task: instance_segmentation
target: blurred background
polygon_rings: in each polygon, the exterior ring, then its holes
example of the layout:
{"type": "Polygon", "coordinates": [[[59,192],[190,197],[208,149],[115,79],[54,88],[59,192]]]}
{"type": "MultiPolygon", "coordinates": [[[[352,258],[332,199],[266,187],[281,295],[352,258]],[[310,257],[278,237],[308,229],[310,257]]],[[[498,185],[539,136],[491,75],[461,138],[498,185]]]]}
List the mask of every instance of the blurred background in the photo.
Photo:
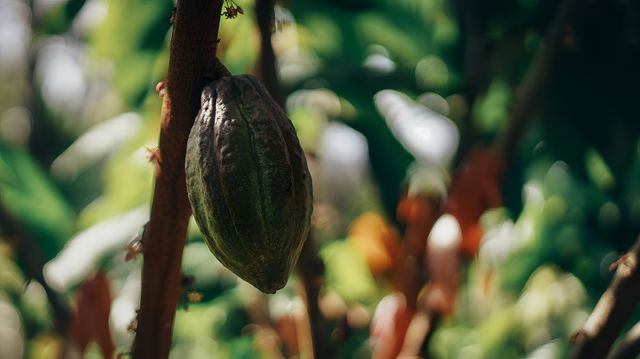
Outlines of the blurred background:
{"type": "MultiPolygon", "coordinates": [[[[319,325],[328,358],[368,358],[382,351],[383,342],[398,335],[398,319],[413,287],[420,309],[437,308],[439,319],[420,349],[420,356],[438,358],[550,358],[567,356],[570,336],[582,325],[612,277],[609,267],[633,244],[640,232],[640,89],[640,3],[632,0],[594,1],[574,6],[567,21],[554,25],[560,2],[521,0],[290,0],[277,3],[272,44],[288,113],[307,155],[314,185],[314,240],[320,260],[317,310],[323,320],[310,323],[301,278],[293,274],[286,288],[268,297],[235,277],[215,260],[192,222],[182,264],[188,287],[176,313],[172,358],[251,358],[308,357],[311,351],[309,328],[319,325]],[[408,258],[415,258],[418,279],[403,283],[408,258]],[[411,249],[411,236],[425,242],[431,225],[439,217],[429,238],[430,248],[411,249]],[[533,100],[525,114],[513,115],[515,102],[533,100]],[[524,85],[528,77],[543,79],[536,92],[524,85]],[[526,125],[514,134],[508,130],[521,117],[526,125]],[[486,148],[498,149],[497,160],[486,148]]],[[[154,86],[166,77],[173,2],[152,0],[0,0],[0,358],[110,357],[129,352],[135,331],[135,315],[139,300],[142,256],[136,256],[137,239],[148,219],[154,176],[148,152],[158,145],[161,99],[154,86]]],[[[222,20],[218,54],[232,74],[253,73],[259,56],[260,38],[252,0],[235,0],[245,14],[222,20]]]]}

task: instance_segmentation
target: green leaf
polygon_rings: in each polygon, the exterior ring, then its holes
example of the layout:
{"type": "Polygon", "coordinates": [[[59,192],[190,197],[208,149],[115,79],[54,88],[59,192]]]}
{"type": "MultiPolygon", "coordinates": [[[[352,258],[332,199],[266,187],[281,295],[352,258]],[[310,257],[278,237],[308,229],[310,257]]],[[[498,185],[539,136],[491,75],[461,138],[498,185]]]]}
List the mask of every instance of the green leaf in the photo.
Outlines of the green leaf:
{"type": "Polygon", "coordinates": [[[320,254],[326,265],[326,275],[327,287],[334,290],[348,303],[368,303],[375,300],[380,296],[374,279],[369,269],[365,260],[357,251],[350,241],[337,240],[330,243],[320,250],[320,254]]]}
{"type": "Polygon", "coordinates": [[[0,197],[7,208],[24,226],[31,235],[40,249],[45,260],[49,260],[55,256],[75,230],[75,216],[71,208],[43,171],[31,158],[25,150],[0,143],[0,197]]]}

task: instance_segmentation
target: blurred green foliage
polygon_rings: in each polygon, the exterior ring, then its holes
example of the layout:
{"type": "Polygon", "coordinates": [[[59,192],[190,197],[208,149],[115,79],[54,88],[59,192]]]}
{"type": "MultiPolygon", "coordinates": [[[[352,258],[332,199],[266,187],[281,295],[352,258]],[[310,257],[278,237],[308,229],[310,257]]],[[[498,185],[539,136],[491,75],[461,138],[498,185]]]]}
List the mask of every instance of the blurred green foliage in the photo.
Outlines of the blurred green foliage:
{"type": "Polygon", "coordinates": [[[0,143],[0,196],[10,212],[22,221],[29,234],[32,235],[45,260],[50,260],[61,250],[65,242],[74,233],[74,214],[68,204],[40,167],[34,163],[28,152],[21,148],[17,148],[6,145],[0,143]]]}
{"type": "MultiPolygon", "coordinates": [[[[636,110],[640,75],[640,7],[636,1],[593,1],[580,7],[573,26],[566,28],[558,61],[553,68],[532,125],[521,142],[503,185],[504,207],[485,214],[481,220],[486,230],[479,257],[467,265],[455,312],[436,330],[429,349],[433,357],[513,358],[529,356],[564,357],[570,348],[566,338],[580,326],[610,280],[609,265],[635,240],[640,230],[640,123],[636,110]]],[[[347,240],[349,224],[361,214],[372,210],[396,225],[395,210],[414,159],[393,134],[374,105],[373,96],[382,89],[400,90],[412,99],[430,91],[446,101],[450,116],[464,133],[466,112],[470,113],[476,137],[462,139],[488,145],[505,127],[518,87],[556,9],[557,1],[485,1],[463,0],[379,0],[315,1],[285,1],[277,7],[273,43],[279,62],[279,73],[289,97],[287,108],[306,151],[318,157],[310,161],[317,189],[323,180],[341,172],[325,162],[321,145],[325,128],[336,120],[363,134],[368,143],[365,174],[339,196],[326,191],[316,193],[316,212],[320,254],[326,268],[324,291],[338,295],[342,315],[361,304],[369,315],[367,324],[342,333],[344,319],[329,317],[332,343],[340,357],[369,357],[371,350],[367,327],[376,305],[391,287],[387,279],[370,272],[365,257],[347,240]],[[487,88],[472,105],[465,102],[469,84],[465,83],[466,44],[470,36],[465,9],[478,9],[474,16],[484,24],[478,38],[486,42],[487,88]],[[317,90],[298,102],[293,99],[307,90],[317,90]]],[[[153,170],[146,153],[157,144],[161,99],[153,88],[166,74],[173,1],[66,0],[44,9],[33,2],[1,0],[0,7],[25,15],[21,23],[31,31],[22,47],[14,48],[17,60],[0,54],[0,95],[0,201],[32,238],[44,263],[59,255],[67,241],[79,232],[148,203],[153,189],[153,170]],[[80,51],[87,59],[80,62],[85,96],[60,103],[48,99],[36,69],[43,56],[43,45],[62,39],[67,47],[80,51]],[[130,136],[107,132],[92,140],[106,149],[92,156],[87,167],[57,174],[52,163],[85,132],[125,111],[140,115],[142,126],[130,136]],[[13,117],[15,108],[26,108],[28,118],[13,117]]],[[[221,267],[201,242],[197,228],[191,225],[182,271],[195,279],[186,289],[203,295],[199,302],[185,297],[175,319],[173,358],[231,357],[236,358],[271,357],[257,342],[262,338],[250,324],[265,316],[275,323],[293,313],[300,299],[299,284],[294,278],[282,292],[265,299],[221,267]],[[262,308],[251,301],[265,301],[262,308]],[[251,312],[257,307],[267,313],[251,312]]],[[[40,285],[28,283],[29,271],[15,247],[7,218],[0,222],[3,237],[11,241],[0,244],[0,328],[9,328],[18,339],[6,352],[41,358],[53,357],[62,347],[60,337],[55,335],[52,310],[40,285]]],[[[235,19],[223,19],[220,32],[220,57],[233,74],[253,71],[258,56],[259,40],[252,1],[236,0],[245,13],[235,19]]],[[[118,303],[136,303],[136,289],[126,285],[139,268],[141,259],[124,264],[124,250],[95,249],[101,267],[112,279],[113,311],[118,303]]],[[[118,352],[127,352],[133,336],[124,327],[112,328],[118,352]]],[[[80,282],[60,290],[70,301],[80,282]]],[[[92,346],[86,356],[99,356],[99,350],[92,346]]],[[[10,338],[0,336],[0,348],[10,338]]]]}

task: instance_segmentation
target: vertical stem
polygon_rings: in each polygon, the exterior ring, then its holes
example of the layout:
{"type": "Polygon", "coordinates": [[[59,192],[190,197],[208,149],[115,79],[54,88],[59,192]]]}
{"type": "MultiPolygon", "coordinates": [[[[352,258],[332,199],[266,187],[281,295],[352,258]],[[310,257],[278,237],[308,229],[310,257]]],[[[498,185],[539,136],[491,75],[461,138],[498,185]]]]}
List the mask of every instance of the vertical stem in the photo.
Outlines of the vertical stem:
{"type": "Polygon", "coordinates": [[[331,357],[330,348],[325,333],[325,321],[319,309],[319,304],[318,300],[324,271],[324,266],[322,261],[317,254],[317,249],[312,235],[310,233],[303,247],[298,264],[297,269],[303,284],[308,317],[310,326],[314,358],[318,359],[331,357]]]}
{"type": "Polygon", "coordinates": [[[280,106],[284,108],[284,96],[277,76],[275,56],[271,41],[273,28],[274,12],[274,0],[256,0],[256,18],[260,32],[261,49],[260,51],[257,72],[258,76],[274,99],[280,106]]]}
{"type": "Polygon", "coordinates": [[[186,152],[186,144],[191,127],[199,109],[200,92],[206,82],[221,75],[216,59],[216,49],[222,0],[178,0],[171,44],[167,89],[167,93],[164,97],[157,172],[150,218],[143,240],[144,261],[143,265],[141,302],[137,321],[137,332],[132,352],[134,358],[167,358],[171,347],[172,327],[177,304],[182,293],[180,267],[191,209],[187,197],[184,164],[186,152]]]}
{"type": "Polygon", "coordinates": [[[515,155],[516,147],[533,117],[551,73],[561,48],[562,35],[573,18],[577,5],[581,3],[576,0],[565,0],[559,4],[553,19],[547,29],[544,42],[536,52],[533,59],[517,92],[509,118],[508,126],[501,135],[497,137],[493,146],[508,162],[515,155]]]}
{"type": "MultiPolygon", "coordinates": [[[[312,235],[313,227],[303,247],[297,267],[298,272],[302,281],[313,349],[314,358],[323,358],[330,357],[328,341],[325,334],[325,322],[319,310],[318,299],[324,270],[322,260],[318,257],[317,248],[312,235]]],[[[285,103],[285,96],[283,92],[277,75],[275,55],[272,46],[271,40],[273,28],[274,12],[274,0],[256,0],[256,18],[260,32],[261,46],[257,69],[257,74],[275,101],[284,109],[285,103]]]]}
{"type": "Polygon", "coordinates": [[[476,140],[476,135],[473,123],[473,108],[477,98],[485,93],[491,81],[490,75],[489,62],[488,43],[485,35],[486,31],[486,22],[487,16],[484,4],[481,0],[458,0],[455,4],[457,5],[460,21],[464,30],[465,42],[465,50],[463,70],[464,82],[465,87],[463,92],[465,96],[467,104],[467,110],[461,121],[460,129],[461,133],[460,147],[456,155],[456,164],[462,159],[464,155],[473,145],[476,140]]]}

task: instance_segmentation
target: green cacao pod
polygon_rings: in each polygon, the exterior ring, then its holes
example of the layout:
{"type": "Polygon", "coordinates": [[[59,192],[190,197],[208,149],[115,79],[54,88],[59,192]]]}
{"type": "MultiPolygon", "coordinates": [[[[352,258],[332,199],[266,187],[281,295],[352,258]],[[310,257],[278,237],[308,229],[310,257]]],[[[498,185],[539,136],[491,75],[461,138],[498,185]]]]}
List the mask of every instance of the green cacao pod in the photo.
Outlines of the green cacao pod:
{"type": "Polygon", "coordinates": [[[220,262],[243,279],[264,292],[273,293],[285,285],[290,271],[296,263],[309,230],[312,207],[312,193],[311,180],[305,157],[291,122],[257,79],[249,74],[222,78],[207,85],[202,92],[200,111],[191,130],[187,145],[186,170],[188,194],[195,219],[208,246],[220,262]]]}

